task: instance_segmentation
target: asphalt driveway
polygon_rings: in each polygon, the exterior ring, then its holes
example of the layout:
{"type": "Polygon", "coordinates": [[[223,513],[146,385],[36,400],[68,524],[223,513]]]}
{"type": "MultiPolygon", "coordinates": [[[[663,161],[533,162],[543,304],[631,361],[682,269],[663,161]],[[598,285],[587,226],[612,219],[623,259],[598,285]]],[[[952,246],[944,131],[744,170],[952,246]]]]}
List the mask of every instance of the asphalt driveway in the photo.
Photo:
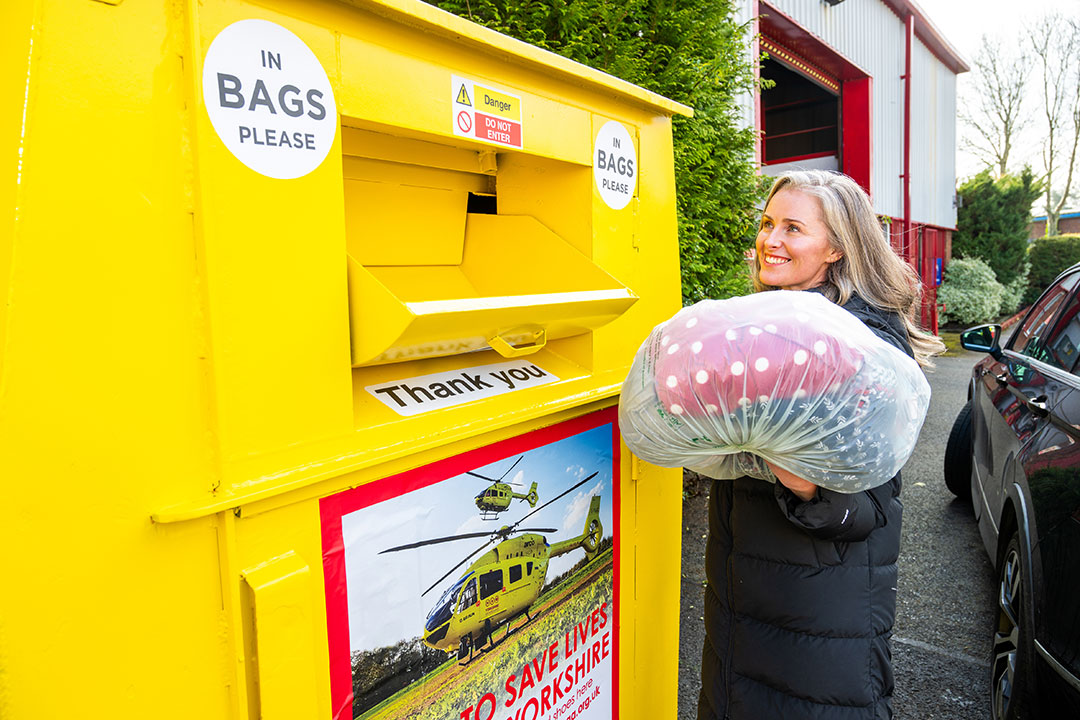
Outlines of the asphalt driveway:
{"type": "MultiPolygon", "coordinates": [[[[896,720],[983,720],[989,716],[989,659],[994,601],[994,572],[981,544],[968,504],[955,500],[944,485],[942,471],[945,443],[958,410],[966,400],[967,380],[979,354],[963,352],[961,356],[937,358],[937,368],[926,373],[933,391],[928,416],[911,461],[904,467],[902,498],[905,507],[900,560],[897,618],[892,645],[896,682],[894,708],[896,720]]],[[[703,640],[702,603],[709,480],[686,474],[683,510],[682,590],[680,630],[679,719],[686,720],[696,717],[701,649],[703,640]]]]}

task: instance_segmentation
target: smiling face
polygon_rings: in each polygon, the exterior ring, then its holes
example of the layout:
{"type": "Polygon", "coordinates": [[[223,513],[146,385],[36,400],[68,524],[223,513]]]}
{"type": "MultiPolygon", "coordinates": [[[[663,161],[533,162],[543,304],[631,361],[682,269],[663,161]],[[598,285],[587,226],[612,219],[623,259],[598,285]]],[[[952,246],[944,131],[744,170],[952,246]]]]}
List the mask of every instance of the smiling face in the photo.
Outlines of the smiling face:
{"type": "Polygon", "coordinates": [[[807,290],[823,283],[829,265],[842,257],[841,253],[830,246],[827,229],[819,201],[812,196],[795,189],[784,188],[774,195],[763,213],[756,241],[756,250],[760,265],[759,278],[763,284],[787,290],[807,290]]]}

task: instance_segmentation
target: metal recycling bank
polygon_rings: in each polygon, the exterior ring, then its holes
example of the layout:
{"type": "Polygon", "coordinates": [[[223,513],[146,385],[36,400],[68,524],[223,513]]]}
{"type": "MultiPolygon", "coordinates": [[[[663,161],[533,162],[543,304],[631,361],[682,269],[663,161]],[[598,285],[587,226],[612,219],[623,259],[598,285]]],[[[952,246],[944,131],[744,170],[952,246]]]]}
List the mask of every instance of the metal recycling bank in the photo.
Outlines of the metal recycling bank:
{"type": "Polygon", "coordinates": [[[627,720],[675,716],[680,524],[680,473],[641,462],[622,443],[615,410],[637,344],[681,306],[671,119],[692,109],[603,73],[483,28],[418,0],[146,2],[39,0],[5,5],[5,73],[10,127],[3,150],[20,163],[6,200],[12,228],[0,241],[0,321],[0,477],[34,479],[11,484],[0,508],[0,543],[14,549],[4,579],[14,591],[0,596],[4,657],[0,715],[62,720],[71,708],[54,702],[57,648],[80,670],[63,677],[65,693],[117,720],[136,720],[152,708],[160,720],[356,720],[627,720]],[[71,143],[73,126],[96,143],[71,143]]]}

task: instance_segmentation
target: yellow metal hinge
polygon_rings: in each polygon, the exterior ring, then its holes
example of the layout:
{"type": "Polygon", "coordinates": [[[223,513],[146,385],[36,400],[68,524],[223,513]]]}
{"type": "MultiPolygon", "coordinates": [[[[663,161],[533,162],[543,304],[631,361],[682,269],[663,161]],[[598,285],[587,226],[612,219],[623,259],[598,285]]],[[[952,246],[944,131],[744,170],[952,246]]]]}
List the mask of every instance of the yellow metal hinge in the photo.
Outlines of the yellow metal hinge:
{"type": "Polygon", "coordinates": [[[497,157],[495,151],[491,150],[483,150],[479,152],[479,161],[481,172],[487,175],[495,175],[497,171],[497,157]]]}

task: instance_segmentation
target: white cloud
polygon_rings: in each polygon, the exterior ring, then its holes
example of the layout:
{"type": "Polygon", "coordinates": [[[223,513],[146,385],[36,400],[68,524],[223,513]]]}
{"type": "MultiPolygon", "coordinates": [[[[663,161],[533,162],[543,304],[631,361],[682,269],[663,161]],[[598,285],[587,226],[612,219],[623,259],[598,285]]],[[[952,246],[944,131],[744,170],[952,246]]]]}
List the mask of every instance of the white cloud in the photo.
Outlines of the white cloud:
{"type": "Polygon", "coordinates": [[[571,465],[566,468],[566,473],[572,477],[575,480],[579,481],[583,479],[587,476],[588,472],[585,468],[579,465],[571,465]]]}

